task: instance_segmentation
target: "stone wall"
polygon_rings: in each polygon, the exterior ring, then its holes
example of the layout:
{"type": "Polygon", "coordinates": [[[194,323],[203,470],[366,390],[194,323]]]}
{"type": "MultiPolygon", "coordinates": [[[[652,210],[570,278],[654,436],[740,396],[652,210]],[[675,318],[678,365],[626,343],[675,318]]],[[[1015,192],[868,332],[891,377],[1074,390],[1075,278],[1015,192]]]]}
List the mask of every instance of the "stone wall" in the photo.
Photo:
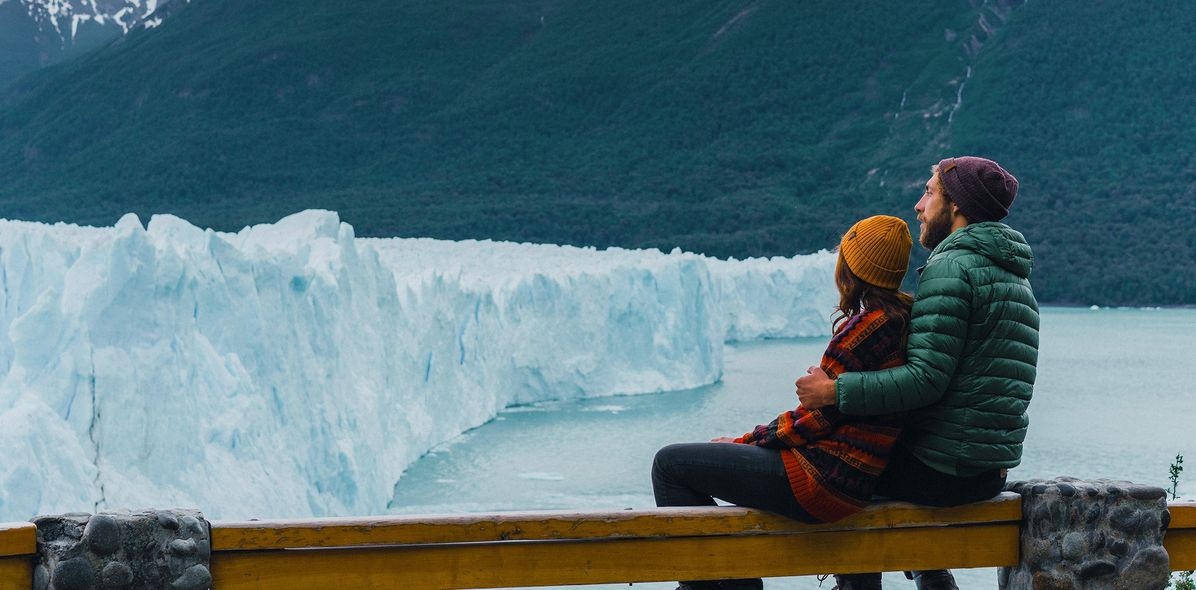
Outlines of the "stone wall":
{"type": "Polygon", "coordinates": [[[106,513],[94,515],[80,513],[39,517],[33,521],[37,528],[38,562],[34,569],[33,586],[35,590],[87,590],[95,588],[199,590],[210,587],[210,527],[200,512],[186,510],[106,513]]]}
{"type": "Polygon", "coordinates": [[[1063,477],[1050,480],[1033,480],[1013,483],[1007,488],[1022,495],[1023,522],[1020,541],[1021,561],[1018,567],[1000,569],[999,586],[1002,590],[1152,590],[1165,588],[1169,581],[1169,557],[1162,545],[1164,533],[1170,521],[1164,489],[1121,481],[1098,480],[1088,481],[1063,477]]]}

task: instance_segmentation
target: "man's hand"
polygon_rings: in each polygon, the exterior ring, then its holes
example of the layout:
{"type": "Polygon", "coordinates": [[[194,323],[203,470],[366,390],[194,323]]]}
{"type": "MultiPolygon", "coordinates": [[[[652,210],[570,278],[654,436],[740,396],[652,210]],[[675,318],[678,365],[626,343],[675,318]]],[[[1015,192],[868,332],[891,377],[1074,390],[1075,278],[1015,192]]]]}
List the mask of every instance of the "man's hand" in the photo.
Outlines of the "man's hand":
{"type": "Polygon", "coordinates": [[[709,442],[720,443],[735,443],[735,438],[727,437],[723,437],[718,437],[713,439],[709,442]]]}
{"type": "Polygon", "coordinates": [[[795,381],[796,393],[801,405],[808,410],[815,410],[823,407],[836,405],[837,401],[835,382],[819,367],[809,367],[806,375],[795,381]]]}

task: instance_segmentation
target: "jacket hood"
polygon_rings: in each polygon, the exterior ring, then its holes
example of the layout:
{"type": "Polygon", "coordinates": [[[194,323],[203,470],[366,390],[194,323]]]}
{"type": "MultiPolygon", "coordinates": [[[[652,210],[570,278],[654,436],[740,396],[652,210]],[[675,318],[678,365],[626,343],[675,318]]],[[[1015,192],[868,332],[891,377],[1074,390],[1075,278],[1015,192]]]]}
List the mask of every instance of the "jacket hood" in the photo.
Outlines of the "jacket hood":
{"type": "Polygon", "coordinates": [[[1000,222],[982,222],[968,225],[954,232],[932,251],[931,257],[949,249],[966,249],[984,256],[1003,268],[1022,278],[1029,278],[1033,263],[1033,255],[1030,247],[1021,233],[1000,222]]]}

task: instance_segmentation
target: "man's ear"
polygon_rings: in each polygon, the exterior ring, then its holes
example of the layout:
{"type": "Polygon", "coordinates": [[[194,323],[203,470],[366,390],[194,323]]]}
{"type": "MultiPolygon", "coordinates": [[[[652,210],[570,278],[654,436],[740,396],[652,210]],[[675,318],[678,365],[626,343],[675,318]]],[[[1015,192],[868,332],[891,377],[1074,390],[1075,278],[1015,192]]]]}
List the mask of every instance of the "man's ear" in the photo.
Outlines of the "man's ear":
{"type": "Polygon", "coordinates": [[[952,226],[956,229],[970,224],[971,222],[961,210],[956,203],[952,201],[950,204],[951,206],[952,226]]]}

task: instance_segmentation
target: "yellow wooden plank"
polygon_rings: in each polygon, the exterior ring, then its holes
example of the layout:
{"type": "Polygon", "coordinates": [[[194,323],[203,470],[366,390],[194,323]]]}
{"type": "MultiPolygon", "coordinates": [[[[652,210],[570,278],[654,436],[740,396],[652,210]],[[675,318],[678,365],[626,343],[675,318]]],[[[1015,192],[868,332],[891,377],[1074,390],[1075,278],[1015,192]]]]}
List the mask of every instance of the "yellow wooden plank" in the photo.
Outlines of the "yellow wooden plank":
{"type": "Polygon", "coordinates": [[[1184,529],[1169,529],[1164,535],[1164,545],[1170,557],[1170,567],[1173,571],[1188,570],[1196,570],[1196,529],[1182,528],[1184,529]]]}
{"type": "Polygon", "coordinates": [[[23,555],[31,555],[36,553],[36,527],[30,522],[12,522],[10,523],[0,523],[0,557],[23,555]]]}
{"type": "Polygon", "coordinates": [[[1014,524],[993,524],[963,527],[884,529],[779,535],[483,543],[331,549],[223,552],[212,555],[213,587],[228,590],[380,589],[402,588],[406,590],[472,588],[661,581],[717,577],[780,576],[867,571],[1001,566],[1018,562],[1018,526],[1014,524]]]}
{"type": "Polygon", "coordinates": [[[13,557],[0,558],[0,590],[29,590],[33,585],[32,578],[33,556],[13,557]]]}
{"type": "Polygon", "coordinates": [[[1171,514],[1170,529],[1191,529],[1196,528],[1196,502],[1192,501],[1174,501],[1169,504],[1168,508],[1171,514]]]}
{"type": "Polygon", "coordinates": [[[213,551],[288,548],[415,544],[509,540],[580,539],[793,533],[948,525],[959,523],[988,523],[1021,521],[1020,495],[1006,493],[993,500],[952,508],[931,508],[902,503],[878,504],[859,514],[832,524],[806,525],[765,512],[735,507],[665,508],[608,512],[521,512],[473,515],[324,518],[311,520],[212,521],[213,551]]]}

